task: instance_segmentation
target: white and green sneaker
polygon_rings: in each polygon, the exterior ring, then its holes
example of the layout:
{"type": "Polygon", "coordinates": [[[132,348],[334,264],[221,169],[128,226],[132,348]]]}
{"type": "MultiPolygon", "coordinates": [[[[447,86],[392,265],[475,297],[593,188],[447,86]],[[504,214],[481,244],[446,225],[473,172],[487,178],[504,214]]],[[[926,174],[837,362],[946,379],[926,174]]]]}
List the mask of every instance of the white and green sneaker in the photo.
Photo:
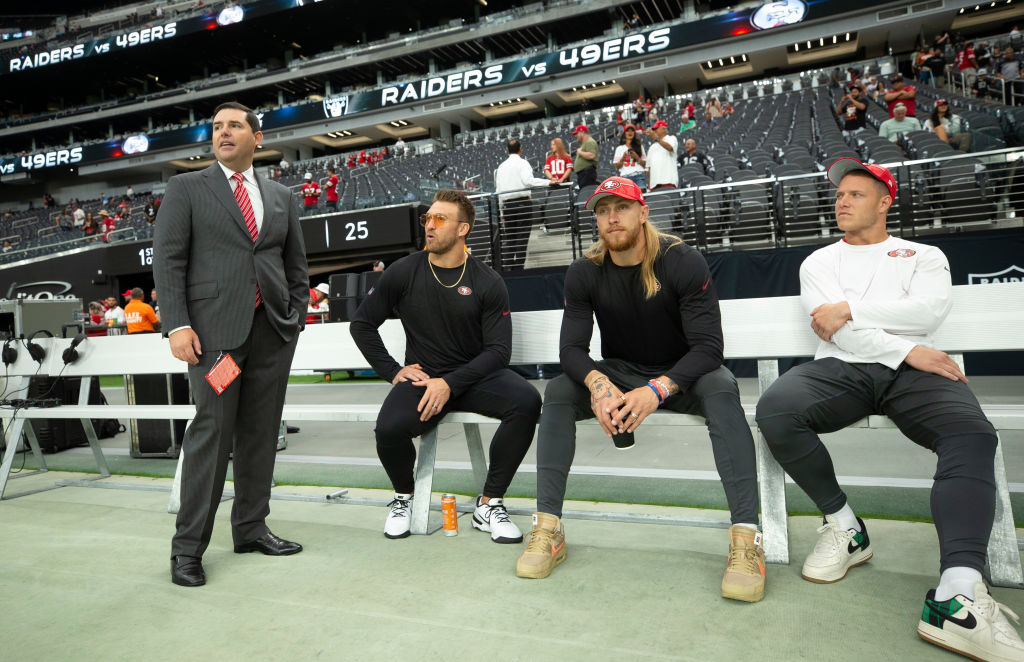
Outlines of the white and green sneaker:
{"type": "Polygon", "coordinates": [[[864,522],[858,516],[857,520],[861,527],[859,532],[853,529],[842,530],[836,517],[832,515],[826,515],[822,526],[818,528],[819,539],[810,555],[805,560],[802,570],[802,578],[817,583],[834,583],[844,578],[850,568],[867,562],[873,554],[864,522]]]}
{"type": "Polygon", "coordinates": [[[975,587],[974,601],[962,595],[940,602],[935,601],[935,589],[930,590],[926,597],[917,630],[923,640],[976,660],[987,662],[1019,662],[1024,660],[1024,644],[1013,626],[1006,619],[1007,614],[1017,624],[1018,618],[1012,611],[992,598],[983,582],[976,582],[975,587]]]}

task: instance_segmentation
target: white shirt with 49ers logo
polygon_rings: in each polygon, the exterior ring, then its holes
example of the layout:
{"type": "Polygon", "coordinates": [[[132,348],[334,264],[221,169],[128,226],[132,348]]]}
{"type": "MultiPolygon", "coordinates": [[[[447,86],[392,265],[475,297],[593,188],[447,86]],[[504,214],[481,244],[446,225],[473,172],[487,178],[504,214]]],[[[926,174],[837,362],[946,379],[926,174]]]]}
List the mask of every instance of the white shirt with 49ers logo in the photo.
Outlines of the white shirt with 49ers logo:
{"type": "Polygon", "coordinates": [[[851,363],[881,363],[893,369],[897,368],[915,345],[933,346],[932,335],[949,313],[951,306],[951,275],[946,257],[938,248],[890,236],[884,242],[868,245],[852,245],[843,240],[817,250],[805,259],[800,268],[801,303],[808,314],[822,304],[847,301],[853,318],[835,333],[830,342],[820,341],[814,359],[833,357],[851,363]]]}

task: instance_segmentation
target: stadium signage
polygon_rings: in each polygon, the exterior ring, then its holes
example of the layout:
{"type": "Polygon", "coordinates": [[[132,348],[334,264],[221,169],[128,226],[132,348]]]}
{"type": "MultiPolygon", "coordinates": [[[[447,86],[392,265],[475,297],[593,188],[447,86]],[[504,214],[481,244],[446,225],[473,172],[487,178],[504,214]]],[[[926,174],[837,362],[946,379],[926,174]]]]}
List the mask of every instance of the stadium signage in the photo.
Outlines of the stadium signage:
{"type": "Polygon", "coordinates": [[[11,174],[19,170],[33,170],[77,163],[83,161],[83,147],[75,147],[70,149],[62,149],[23,155],[16,161],[12,159],[0,163],[0,174],[11,174]]]}
{"type": "Polygon", "coordinates": [[[171,22],[161,26],[148,27],[141,30],[122,33],[100,40],[95,40],[49,51],[44,51],[9,59],[8,72],[25,71],[93,55],[108,53],[114,48],[123,49],[174,37],[177,33],[177,22],[171,22]]]}
{"type": "Polygon", "coordinates": [[[211,10],[204,14],[183,20],[153,26],[59,48],[31,53],[9,59],[7,65],[0,69],[0,74],[8,74],[35,70],[39,68],[162,41],[178,36],[241,23],[245,20],[289,9],[316,4],[322,0],[252,0],[231,4],[219,10],[211,10]]]}

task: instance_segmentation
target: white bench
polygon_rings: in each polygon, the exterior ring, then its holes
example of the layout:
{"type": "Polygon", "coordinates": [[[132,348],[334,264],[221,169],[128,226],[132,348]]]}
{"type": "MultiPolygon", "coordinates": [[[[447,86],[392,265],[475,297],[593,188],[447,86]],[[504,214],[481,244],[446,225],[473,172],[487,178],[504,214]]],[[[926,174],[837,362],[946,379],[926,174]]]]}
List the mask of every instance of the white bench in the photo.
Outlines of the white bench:
{"type": "MultiPolygon", "coordinates": [[[[817,342],[796,296],[721,301],[726,359],[757,358],[761,393],[778,377],[778,358],[812,356],[817,342]]],[[[954,309],[935,338],[939,347],[959,357],[965,351],[1024,350],[1024,283],[954,287],[954,309]]],[[[181,373],[186,367],[171,357],[165,339],[153,334],[90,339],[79,347],[81,359],[65,368],[59,355],[71,340],[43,341],[51,348],[38,374],[74,376],[181,373]]],[[[93,417],[117,418],[192,419],[195,409],[187,405],[110,406],[81,404],[49,409],[21,409],[12,422],[10,410],[0,412],[9,439],[18,439],[23,429],[42,469],[46,463],[25,420],[31,418],[89,419],[93,417]]],[[[784,473],[771,455],[759,433],[755,437],[766,556],[771,563],[788,563],[788,539],[784,473]]],[[[361,369],[368,367],[349,336],[347,324],[310,325],[300,337],[292,370],[328,370],[361,369]]],[[[1000,585],[1024,587],[1001,448],[997,448],[996,471],[998,494],[996,520],[989,546],[989,568],[993,581],[1000,585]]],[[[561,310],[513,313],[513,364],[558,363],[557,349],[561,310]]],[[[341,422],[375,422],[379,406],[338,403],[327,405],[285,405],[284,418],[289,421],[322,420],[341,422]]],[[[478,425],[495,421],[472,413],[450,413],[442,423],[463,423],[475,480],[482,487],[486,469],[478,425]]],[[[416,470],[416,494],[431,493],[437,430],[421,437],[416,470]]],[[[984,411],[997,429],[1024,429],[1024,403],[1017,405],[987,406],[984,411]]],[[[404,334],[397,320],[390,320],[381,327],[381,335],[394,357],[404,358],[404,334]]],[[[11,391],[38,368],[22,348],[17,362],[9,368],[11,391]]],[[[705,425],[701,417],[659,411],[646,425],[705,425]]],[[[411,524],[415,533],[428,533],[429,499],[416,500],[411,524]]],[[[90,424],[84,426],[102,478],[110,474],[90,424]]],[[[16,444],[10,444],[0,470],[0,495],[2,499],[16,444]]],[[[855,425],[868,428],[894,427],[887,417],[870,416],[855,425]]],[[[596,326],[590,354],[599,358],[600,342],[596,326]]],[[[88,402],[87,380],[83,380],[80,402],[88,402]]],[[[753,426],[753,406],[745,409],[748,421],[753,426]]]]}

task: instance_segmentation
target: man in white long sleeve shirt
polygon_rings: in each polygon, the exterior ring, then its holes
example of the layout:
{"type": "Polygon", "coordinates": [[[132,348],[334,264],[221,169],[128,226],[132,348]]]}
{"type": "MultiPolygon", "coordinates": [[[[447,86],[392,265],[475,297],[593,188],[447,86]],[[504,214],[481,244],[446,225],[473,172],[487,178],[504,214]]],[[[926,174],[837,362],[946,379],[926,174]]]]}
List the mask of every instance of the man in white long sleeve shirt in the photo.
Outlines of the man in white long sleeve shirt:
{"type": "Polygon", "coordinates": [[[534,177],[531,166],[522,156],[522,147],[518,140],[512,139],[507,142],[508,158],[498,166],[494,174],[495,187],[498,194],[504,232],[502,234],[502,270],[521,270],[524,266],[529,238],[533,223],[533,214],[530,187],[546,187],[552,184],[548,179],[534,177]]]}
{"type": "Polygon", "coordinates": [[[938,587],[928,592],[917,633],[927,641],[979,660],[1024,660],[1024,644],[1003,615],[981,579],[995,510],[994,454],[997,438],[955,360],[933,347],[932,336],[950,310],[951,281],[947,260],[939,249],[887,235],[885,219],[898,187],[886,168],[843,157],[831,165],[827,177],[837,188],[835,208],[838,227],[846,233],[842,240],[813,252],[800,267],[801,299],[819,343],[814,360],[787,371],[764,394],[757,405],[757,422],[775,458],[825,515],[818,542],[803,564],[802,576],[811,582],[830,583],[843,579],[850,568],[867,562],[873,555],[865,524],[853,511],[837,481],[831,458],[817,434],[837,431],[870,414],[887,414],[907,437],[938,455],[930,502],[940,544],[941,573],[938,587]]]}

